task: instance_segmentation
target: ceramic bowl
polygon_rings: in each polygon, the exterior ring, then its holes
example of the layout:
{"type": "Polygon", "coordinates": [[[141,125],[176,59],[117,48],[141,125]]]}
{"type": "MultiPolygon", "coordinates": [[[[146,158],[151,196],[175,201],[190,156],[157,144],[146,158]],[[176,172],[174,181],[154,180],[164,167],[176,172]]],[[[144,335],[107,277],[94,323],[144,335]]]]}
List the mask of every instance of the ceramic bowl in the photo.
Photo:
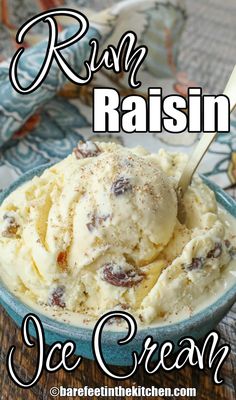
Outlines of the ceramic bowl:
{"type": "MultiPolygon", "coordinates": [[[[138,330],[134,339],[130,342],[122,346],[117,345],[117,341],[126,335],[124,332],[104,331],[102,335],[102,348],[104,359],[108,364],[117,365],[132,365],[132,351],[141,352],[143,340],[150,334],[160,345],[163,341],[170,340],[176,345],[180,338],[186,336],[191,336],[197,339],[201,338],[214,328],[227,313],[236,300],[236,285],[224,293],[217,301],[193,316],[178,323],[165,326],[151,327],[138,330]]],[[[45,337],[47,344],[51,344],[56,341],[60,341],[73,340],[76,345],[76,353],[88,359],[93,359],[92,340],[93,330],[82,326],[80,327],[74,326],[60,322],[37,313],[41,320],[45,331],[45,337]]],[[[20,326],[25,315],[29,313],[35,313],[35,311],[23,303],[16,297],[0,282],[0,302],[12,319],[20,326]]],[[[231,214],[236,218],[236,202],[215,184],[204,177],[202,177],[207,185],[214,191],[218,203],[226,209],[231,214]]],[[[14,190],[20,185],[31,179],[36,175],[40,175],[49,165],[44,165],[33,170],[23,175],[6,190],[0,193],[0,203],[14,190]]],[[[34,337],[34,331],[30,332],[34,337]]]]}

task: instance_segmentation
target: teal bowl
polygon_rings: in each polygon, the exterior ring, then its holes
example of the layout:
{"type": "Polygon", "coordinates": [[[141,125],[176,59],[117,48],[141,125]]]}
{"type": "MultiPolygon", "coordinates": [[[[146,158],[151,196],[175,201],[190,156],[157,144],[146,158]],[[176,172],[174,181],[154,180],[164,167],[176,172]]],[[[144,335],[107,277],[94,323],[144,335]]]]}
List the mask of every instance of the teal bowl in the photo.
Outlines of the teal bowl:
{"type": "MultiPolygon", "coordinates": [[[[141,354],[142,344],[146,337],[151,335],[160,345],[166,340],[171,341],[176,345],[182,337],[190,336],[199,339],[203,337],[216,326],[227,313],[236,300],[236,285],[235,285],[227,291],[215,302],[196,314],[181,322],[164,326],[154,326],[138,330],[133,340],[123,346],[118,344],[118,341],[126,336],[128,332],[105,330],[102,334],[102,348],[103,356],[107,364],[124,366],[127,365],[132,365],[132,352],[135,351],[141,354]]],[[[23,318],[30,313],[37,314],[41,320],[44,330],[46,343],[50,345],[56,341],[64,342],[68,340],[73,340],[76,345],[76,354],[80,355],[85,358],[94,359],[92,344],[93,336],[93,330],[86,327],[75,326],[59,322],[35,311],[35,310],[26,305],[10,292],[4,284],[0,282],[0,302],[11,318],[15,321],[18,326],[21,326],[23,318]]],[[[218,203],[232,215],[236,218],[236,202],[215,184],[202,176],[205,183],[214,191],[218,203]]],[[[31,179],[36,175],[40,175],[49,165],[48,164],[32,170],[23,175],[7,189],[0,194],[0,204],[14,190],[20,185],[31,179]]],[[[30,333],[35,336],[33,326],[31,326],[30,333]]]]}

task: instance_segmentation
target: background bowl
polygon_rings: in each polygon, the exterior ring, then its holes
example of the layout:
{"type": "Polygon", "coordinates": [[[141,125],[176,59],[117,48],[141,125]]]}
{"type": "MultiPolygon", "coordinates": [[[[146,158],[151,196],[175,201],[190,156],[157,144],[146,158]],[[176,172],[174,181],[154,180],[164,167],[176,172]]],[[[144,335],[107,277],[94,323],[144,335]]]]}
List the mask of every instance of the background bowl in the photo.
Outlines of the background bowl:
{"type": "MultiPolygon", "coordinates": [[[[197,339],[204,337],[208,332],[212,330],[227,313],[236,300],[236,285],[235,285],[227,291],[215,302],[203,310],[185,320],[178,323],[160,327],[150,327],[138,330],[134,339],[129,343],[122,346],[117,344],[117,341],[125,337],[127,332],[104,331],[102,335],[102,348],[104,359],[108,364],[119,365],[123,366],[132,364],[132,351],[141,352],[143,341],[146,337],[151,335],[155,341],[158,341],[159,345],[168,339],[177,344],[181,337],[191,336],[197,339]]],[[[10,292],[4,284],[0,281],[0,302],[11,318],[20,326],[25,315],[29,313],[36,313],[40,318],[44,327],[46,343],[51,344],[56,341],[60,341],[73,340],[76,345],[76,354],[77,354],[89,359],[94,359],[92,347],[92,340],[93,330],[82,326],[80,327],[74,326],[57,321],[37,312],[33,309],[26,305],[10,292]]],[[[222,206],[232,215],[236,218],[236,202],[214,183],[202,176],[203,181],[214,191],[218,203],[222,206]]],[[[47,164],[32,170],[23,175],[6,190],[0,193],[0,204],[14,190],[19,186],[32,178],[36,175],[40,175],[44,170],[51,165],[47,164]]],[[[30,332],[35,337],[35,333],[31,325],[30,332]]],[[[157,358],[158,353],[153,359],[157,358]]]]}

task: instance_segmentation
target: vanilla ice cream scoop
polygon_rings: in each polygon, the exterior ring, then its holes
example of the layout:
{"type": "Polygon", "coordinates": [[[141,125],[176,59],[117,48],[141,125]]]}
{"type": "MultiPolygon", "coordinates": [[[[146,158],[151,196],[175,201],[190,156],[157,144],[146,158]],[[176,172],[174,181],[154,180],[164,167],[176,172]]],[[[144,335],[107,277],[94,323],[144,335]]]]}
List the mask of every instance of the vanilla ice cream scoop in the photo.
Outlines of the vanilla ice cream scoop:
{"type": "MultiPolygon", "coordinates": [[[[176,222],[177,208],[176,195],[171,183],[165,174],[149,160],[118,148],[115,153],[105,152],[83,167],[83,172],[81,179],[86,186],[86,190],[74,204],[73,220],[72,227],[73,231],[70,247],[70,264],[81,268],[107,253],[115,255],[124,255],[136,266],[144,265],[156,258],[159,253],[171,238],[176,222]]],[[[61,196],[61,202],[63,202],[63,196],[74,184],[69,181],[64,187],[61,196]]]]}
{"type": "Polygon", "coordinates": [[[161,149],[158,154],[151,154],[141,147],[129,149],[114,143],[87,143],[80,143],[71,155],[48,169],[41,175],[24,184],[9,195],[0,207],[0,274],[4,282],[21,298],[28,299],[51,315],[64,312],[63,320],[69,312],[95,320],[106,311],[125,308],[146,324],[156,319],[162,321],[172,314],[176,315],[182,310],[194,308],[198,297],[206,293],[220,277],[234,253],[233,239],[219,215],[214,194],[199,178],[194,178],[192,185],[185,194],[184,200],[187,213],[185,224],[181,225],[177,219],[177,199],[175,188],[187,158],[181,153],[168,153],[161,149]]]}

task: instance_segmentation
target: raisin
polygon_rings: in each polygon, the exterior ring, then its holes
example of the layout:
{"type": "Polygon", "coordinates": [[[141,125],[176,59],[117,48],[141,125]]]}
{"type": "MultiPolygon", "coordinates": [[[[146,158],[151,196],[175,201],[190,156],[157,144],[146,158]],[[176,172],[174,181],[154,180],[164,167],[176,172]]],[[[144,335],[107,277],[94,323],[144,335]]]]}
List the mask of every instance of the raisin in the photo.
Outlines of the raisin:
{"type": "Polygon", "coordinates": [[[57,257],[57,263],[62,270],[65,270],[66,269],[68,264],[67,259],[67,253],[65,250],[64,252],[60,252],[57,257]]]}
{"type": "Polygon", "coordinates": [[[89,231],[91,232],[95,229],[95,225],[93,221],[86,224],[86,225],[89,231]]]}
{"type": "Polygon", "coordinates": [[[15,218],[11,215],[8,213],[7,213],[3,215],[3,220],[6,220],[7,221],[9,225],[15,224],[15,218]]]}
{"type": "Polygon", "coordinates": [[[207,257],[208,258],[217,258],[221,256],[222,252],[222,244],[220,243],[216,243],[214,248],[208,252],[207,257]]]}
{"type": "Polygon", "coordinates": [[[90,222],[86,224],[87,227],[90,232],[91,232],[96,228],[97,228],[110,217],[110,214],[105,215],[101,216],[95,214],[89,215],[91,214],[87,215],[92,218],[91,219],[90,222]]]}
{"type": "Polygon", "coordinates": [[[123,267],[119,265],[112,263],[108,263],[102,267],[102,279],[110,284],[114,286],[123,287],[131,287],[137,284],[143,280],[144,274],[139,274],[131,265],[129,270],[127,267],[123,267]]]}
{"type": "Polygon", "coordinates": [[[187,266],[187,268],[189,271],[201,269],[203,266],[204,262],[203,258],[201,258],[195,257],[194,259],[193,257],[191,264],[187,266]]]}
{"type": "Polygon", "coordinates": [[[113,193],[117,196],[124,194],[124,193],[132,190],[132,186],[130,182],[129,178],[121,177],[115,181],[112,185],[111,189],[112,193],[113,193]]]}
{"type": "Polygon", "coordinates": [[[48,305],[49,304],[51,306],[56,306],[62,308],[64,308],[66,304],[65,303],[63,299],[64,295],[64,288],[63,286],[59,286],[53,291],[49,299],[48,305]]]}
{"type": "Polygon", "coordinates": [[[232,260],[233,259],[236,257],[236,248],[234,245],[233,247],[231,243],[227,238],[224,242],[225,245],[232,260]]]}
{"type": "Polygon", "coordinates": [[[16,236],[19,226],[20,228],[19,224],[17,224],[15,217],[10,214],[11,213],[6,213],[5,215],[4,213],[3,220],[5,221],[6,225],[6,229],[2,232],[2,236],[6,237],[11,238],[15,236],[16,236]]]}
{"type": "Polygon", "coordinates": [[[92,141],[88,141],[84,142],[80,141],[77,146],[74,150],[74,153],[77,159],[81,159],[85,158],[98,156],[101,152],[101,151],[97,145],[93,142],[92,141]]]}
{"type": "Polygon", "coordinates": [[[18,228],[18,227],[16,224],[15,226],[11,226],[7,227],[7,229],[6,230],[2,232],[2,236],[4,237],[11,238],[15,236],[16,236],[18,228]]]}
{"type": "Polygon", "coordinates": [[[144,321],[144,319],[142,315],[140,313],[139,316],[138,316],[141,322],[143,323],[144,321]]]}
{"type": "Polygon", "coordinates": [[[235,246],[231,246],[229,249],[229,254],[232,259],[235,259],[236,257],[236,247],[235,246]]]}

